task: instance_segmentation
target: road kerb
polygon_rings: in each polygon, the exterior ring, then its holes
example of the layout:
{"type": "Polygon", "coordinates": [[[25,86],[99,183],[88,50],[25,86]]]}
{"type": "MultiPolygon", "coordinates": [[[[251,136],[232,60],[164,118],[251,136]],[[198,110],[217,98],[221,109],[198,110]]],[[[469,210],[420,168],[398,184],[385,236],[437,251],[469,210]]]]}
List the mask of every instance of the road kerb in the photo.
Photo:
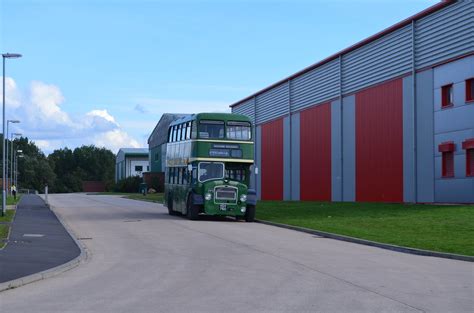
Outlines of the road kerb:
{"type": "Polygon", "coordinates": [[[321,231],[306,228],[302,227],[278,223],[262,220],[254,220],[256,222],[264,224],[288,229],[311,234],[327,238],[339,240],[354,243],[366,245],[399,252],[423,256],[427,256],[443,258],[464,261],[470,262],[474,262],[474,256],[470,256],[455,254],[432,251],[406,247],[395,245],[382,243],[348,236],[342,235],[321,231]]]}
{"type": "MultiPolygon", "coordinates": [[[[80,242],[76,238],[75,234],[69,226],[61,216],[54,211],[54,207],[49,204],[48,206],[66,230],[80,250],[80,254],[75,258],[61,265],[36,273],[27,276],[2,283],[0,283],[0,292],[11,289],[17,288],[22,286],[28,284],[45,279],[56,276],[60,274],[70,270],[76,267],[82,263],[85,263],[89,257],[89,253],[86,247],[80,242]]],[[[45,199],[42,197],[43,201],[45,199]]]]}

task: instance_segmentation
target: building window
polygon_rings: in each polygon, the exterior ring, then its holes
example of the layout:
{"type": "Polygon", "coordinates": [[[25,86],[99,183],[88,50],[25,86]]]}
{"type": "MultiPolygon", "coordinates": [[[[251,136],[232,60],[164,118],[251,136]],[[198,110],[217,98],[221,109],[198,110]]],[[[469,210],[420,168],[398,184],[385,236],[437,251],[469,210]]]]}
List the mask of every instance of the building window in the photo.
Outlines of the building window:
{"type": "Polygon", "coordinates": [[[466,102],[473,102],[474,100],[474,78],[469,78],[471,79],[466,80],[466,85],[465,83],[466,91],[466,102]]]}
{"type": "Polygon", "coordinates": [[[139,165],[135,166],[135,171],[138,172],[142,172],[143,170],[143,166],[137,166],[139,165]]]}
{"type": "Polygon", "coordinates": [[[466,176],[470,177],[474,177],[474,137],[463,142],[462,146],[466,151],[466,176]]]}
{"type": "Polygon", "coordinates": [[[454,177],[454,158],[455,144],[451,141],[447,142],[440,143],[438,149],[440,153],[441,151],[442,157],[442,172],[441,174],[443,178],[449,178],[454,177]]]}
{"type": "Polygon", "coordinates": [[[441,98],[442,104],[441,102],[442,108],[444,108],[449,107],[453,105],[453,85],[451,84],[447,85],[446,85],[441,88],[441,98]]]}

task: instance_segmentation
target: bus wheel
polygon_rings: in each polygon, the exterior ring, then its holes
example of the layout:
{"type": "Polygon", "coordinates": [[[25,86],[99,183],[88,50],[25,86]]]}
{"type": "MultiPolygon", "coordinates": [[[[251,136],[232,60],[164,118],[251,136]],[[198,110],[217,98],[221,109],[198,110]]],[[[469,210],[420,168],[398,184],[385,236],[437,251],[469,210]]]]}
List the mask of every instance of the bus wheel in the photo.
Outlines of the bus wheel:
{"type": "Polygon", "coordinates": [[[187,217],[191,220],[197,220],[198,218],[199,210],[199,206],[193,204],[192,198],[191,194],[188,198],[187,205],[187,217]]]}
{"type": "Polygon", "coordinates": [[[255,205],[247,205],[246,211],[245,214],[245,218],[246,222],[254,222],[255,216],[255,212],[256,208],[255,205]]]}
{"type": "Polygon", "coordinates": [[[173,212],[172,206],[173,202],[171,197],[171,193],[170,195],[169,193],[168,198],[167,204],[168,210],[169,215],[177,215],[177,214],[174,210],[173,212]]]}

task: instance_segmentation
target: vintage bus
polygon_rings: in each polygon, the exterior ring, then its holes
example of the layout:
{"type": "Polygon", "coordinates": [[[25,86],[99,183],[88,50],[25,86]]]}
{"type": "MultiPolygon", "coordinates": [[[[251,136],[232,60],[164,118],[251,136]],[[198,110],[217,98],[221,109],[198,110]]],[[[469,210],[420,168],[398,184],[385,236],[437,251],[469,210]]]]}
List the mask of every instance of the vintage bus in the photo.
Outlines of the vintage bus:
{"type": "Polygon", "coordinates": [[[257,199],[255,191],[249,188],[250,176],[254,161],[254,145],[252,135],[252,125],[250,119],[244,115],[225,113],[199,113],[180,118],[171,123],[169,128],[166,158],[164,204],[168,207],[169,215],[182,214],[193,220],[198,219],[198,214],[232,216],[238,219],[244,219],[248,222],[254,221],[255,211],[257,199]]]}

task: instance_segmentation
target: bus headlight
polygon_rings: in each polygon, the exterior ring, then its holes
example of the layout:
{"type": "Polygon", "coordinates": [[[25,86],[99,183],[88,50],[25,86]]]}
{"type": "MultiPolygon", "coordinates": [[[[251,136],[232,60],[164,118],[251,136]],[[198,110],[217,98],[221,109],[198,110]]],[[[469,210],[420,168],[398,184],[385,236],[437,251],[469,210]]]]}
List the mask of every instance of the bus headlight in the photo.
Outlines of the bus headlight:
{"type": "Polygon", "coordinates": [[[208,201],[212,199],[212,194],[209,192],[208,191],[205,195],[205,200],[208,201]]]}
{"type": "Polygon", "coordinates": [[[242,194],[240,197],[240,201],[243,202],[245,202],[247,199],[247,195],[246,194],[242,194]]]}

